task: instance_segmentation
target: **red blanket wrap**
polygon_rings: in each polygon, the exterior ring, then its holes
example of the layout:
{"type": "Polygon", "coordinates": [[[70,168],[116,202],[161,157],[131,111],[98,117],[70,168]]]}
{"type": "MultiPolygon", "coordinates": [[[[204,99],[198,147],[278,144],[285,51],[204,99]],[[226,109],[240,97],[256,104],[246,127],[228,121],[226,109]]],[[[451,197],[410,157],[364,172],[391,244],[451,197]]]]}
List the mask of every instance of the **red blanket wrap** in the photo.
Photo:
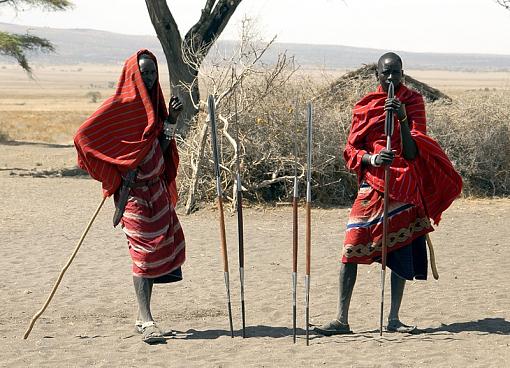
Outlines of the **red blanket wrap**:
{"type": "MultiPolygon", "coordinates": [[[[391,144],[397,154],[390,168],[389,194],[390,198],[389,208],[388,251],[389,253],[409,244],[419,237],[433,230],[429,218],[438,224],[442,214],[461,192],[462,180],[437,142],[426,135],[426,119],[423,97],[418,93],[402,85],[397,89],[396,97],[405,105],[411,134],[418,148],[418,156],[412,160],[406,160],[402,155],[402,146],[399,121],[395,113],[395,126],[391,144]]],[[[379,85],[376,92],[370,93],[357,103],[353,110],[352,125],[344,153],[347,168],[357,173],[360,186],[360,190],[351,210],[346,232],[342,262],[367,263],[380,259],[381,251],[384,180],[384,167],[362,166],[362,158],[365,153],[374,154],[386,147],[386,137],[384,133],[385,112],[384,105],[387,95],[379,85]]]]}
{"type": "Polygon", "coordinates": [[[126,60],[115,94],[104,102],[96,112],[89,117],[79,129],[74,139],[78,155],[78,165],[89,173],[95,179],[101,181],[104,196],[115,194],[121,183],[123,173],[138,168],[138,174],[135,180],[137,185],[131,189],[122,221],[123,230],[127,236],[130,253],[133,263],[133,275],[148,278],[156,278],[170,273],[182,265],[185,259],[185,242],[183,232],[174,209],[177,198],[177,194],[175,181],[179,159],[175,140],[172,140],[168,149],[163,156],[157,139],[162,129],[167,112],[159,81],[156,81],[149,96],[141,76],[138,64],[138,56],[142,53],[148,54],[157,65],[155,56],[146,50],[141,50],[126,60]]]}
{"type": "MultiPolygon", "coordinates": [[[[424,102],[422,96],[417,92],[400,85],[395,96],[405,105],[411,134],[418,148],[418,156],[413,160],[407,160],[403,158],[400,134],[400,125],[395,113],[395,127],[391,143],[392,149],[396,150],[396,155],[390,169],[389,196],[396,201],[415,205],[425,209],[427,214],[437,225],[440,221],[442,212],[448,208],[456,197],[460,194],[462,187],[462,180],[460,176],[455,170],[449,159],[436,141],[426,135],[426,120],[424,102]]],[[[384,167],[361,166],[361,158],[366,153],[377,153],[386,146],[386,138],[384,134],[384,126],[385,116],[384,105],[387,95],[379,85],[376,92],[370,93],[357,103],[353,110],[352,125],[344,153],[347,168],[357,173],[360,184],[364,180],[377,191],[384,192],[384,167]]]]}
{"type": "MultiPolygon", "coordinates": [[[[148,54],[157,63],[155,56],[147,50],[140,50],[126,60],[114,95],[107,99],[103,103],[79,128],[74,138],[74,142],[78,153],[78,165],[89,173],[94,179],[101,181],[104,195],[109,196],[115,193],[121,183],[121,175],[127,171],[136,168],[146,156],[162,129],[162,123],[167,116],[167,109],[158,79],[155,83],[150,96],[147,92],[138,67],[138,56],[143,53],[148,54]]],[[[175,142],[172,143],[165,155],[165,170],[166,180],[174,206],[177,200],[177,193],[175,181],[179,159],[175,142]]]]}

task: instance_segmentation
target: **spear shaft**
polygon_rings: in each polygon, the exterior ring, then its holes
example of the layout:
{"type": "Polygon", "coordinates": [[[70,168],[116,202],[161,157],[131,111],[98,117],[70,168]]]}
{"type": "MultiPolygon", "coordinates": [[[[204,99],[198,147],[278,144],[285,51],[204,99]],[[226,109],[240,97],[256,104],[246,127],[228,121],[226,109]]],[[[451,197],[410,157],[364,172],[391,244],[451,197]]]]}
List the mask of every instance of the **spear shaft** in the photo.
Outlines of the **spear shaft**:
{"type": "Polygon", "coordinates": [[[297,125],[299,117],[298,108],[298,101],[296,98],[294,130],[295,134],[294,141],[294,187],[292,203],[293,211],[293,261],[292,284],[293,308],[293,340],[296,344],[296,337],[297,297],[297,267],[298,245],[298,205],[299,195],[298,190],[297,163],[297,125]]]}
{"type": "Polygon", "coordinates": [[[310,101],[307,106],[307,179],[306,206],[306,272],[305,276],[306,310],[306,344],[309,345],[309,307],[310,285],[311,254],[311,180],[312,150],[312,105],[310,101]]]}
{"type": "Polygon", "coordinates": [[[228,311],[230,328],[232,338],[234,337],[231,302],[230,294],[229,275],[228,257],[226,240],[224,216],[221,183],[219,157],[217,142],[217,134],[215,114],[215,103],[213,95],[209,95],[208,100],[209,117],[211,124],[211,139],[213,154],[215,169],[217,196],[217,204],[220,217],[220,234],[222,255],[223,261],[225,287],[226,285],[228,311]]]}
{"type": "MultiPolygon", "coordinates": [[[[238,111],[236,90],[234,89],[235,124],[236,130],[235,138],[236,144],[236,168],[237,172],[236,179],[237,188],[236,195],[237,215],[238,225],[238,238],[239,260],[239,269],[241,292],[241,302],[242,324],[242,335],[244,339],[246,336],[246,323],[245,310],[244,287],[244,236],[243,213],[243,206],[242,201],[243,201],[240,163],[239,136],[239,126],[237,113],[238,111]]],[[[235,74],[234,69],[232,74],[235,74]]]]}
{"type": "MultiPolygon", "coordinates": [[[[380,321],[380,336],[382,336],[383,326],[384,299],[385,289],[385,284],[388,238],[388,218],[389,196],[390,165],[386,165],[384,172],[385,179],[384,180],[383,218],[382,254],[381,265],[381,298],[380,321]]],[[[389,109],[386,113],[385,124],[386,146],[386,150],[391,150],[391,137],[393,133],[394,123],[394,113],[393,109],[389,109]]],[[[388,88],[388,98],[394,98],[394,85],[390,80],[388,88]]]]}

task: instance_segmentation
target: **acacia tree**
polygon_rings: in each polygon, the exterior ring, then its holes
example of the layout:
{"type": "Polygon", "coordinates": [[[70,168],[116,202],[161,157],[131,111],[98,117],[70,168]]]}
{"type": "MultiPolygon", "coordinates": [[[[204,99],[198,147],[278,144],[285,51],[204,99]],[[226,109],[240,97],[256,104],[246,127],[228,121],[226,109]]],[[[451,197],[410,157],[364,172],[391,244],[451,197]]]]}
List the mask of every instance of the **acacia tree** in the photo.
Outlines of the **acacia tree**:
{"type": "Polygon", "coordinates": [[[181,120],[178,128],[181,135],[185,138],[189,130],[192,119],[196,116],[200,99],[197,79],[199,68],[214,42],[219,36],[242,0],[206,0],[199,19],[188,31],[183,38],[179,30],[175,20],[169,8],[166,0],[145,0],[151,20],[161,44],[166,57],[169,73],[171,93],[179,96],[184,106],[181,120]]]}
{"type": "MultiPolygon", "coordinates": [[[[28,34],[16,34],[0,31],[0,54],[10,57],[15,58],[19,65],[31,76],[31,69],[25,54],[25,52],[30,51],[55,52],[54,46],[49,40],[28,34]]],[[[32,7],[39,7],[45,10],[52,11],[66,10],[72,6],[71,1],[67,0],[0,0],[0,6],[9,6],[13,8],[17,11],[22,11],[32,7]]]]}

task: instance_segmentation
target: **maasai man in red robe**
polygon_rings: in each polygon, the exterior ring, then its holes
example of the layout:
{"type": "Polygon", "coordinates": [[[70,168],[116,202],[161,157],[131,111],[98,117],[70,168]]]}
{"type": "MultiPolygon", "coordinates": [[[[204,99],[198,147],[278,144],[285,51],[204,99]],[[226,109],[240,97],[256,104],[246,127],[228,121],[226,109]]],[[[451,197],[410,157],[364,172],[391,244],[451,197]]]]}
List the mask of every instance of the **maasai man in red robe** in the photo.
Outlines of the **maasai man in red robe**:
{"type": "Polygon", "coordinates": [[[425,235],[433,230],[429,218],[438,224],[442,213],[461,192],[462,180],[439,145],[431,138],[426,135],[426,119],[424,103],[421,95],[402,84],[403,71],[401,58],[394,53],[386,53],[379,59],[376,74],[380,84],[376,92],[370,93],[358,102],[354,108],[351,128],[344,154],[347,167],[358,175],[359,191],[350,213],[345,238],[339,280],[339,293],[338,314],[336,319],[315,329],[319,334],[328,335],[352,333],[348,323],[348,314],[350,302],[357,275],[357,265],[381,260],[382,249],[384,174],[385,166],[390,166],[389,199],[388,220],[389,224],[387,265],[391,270],[391,304],[387,327],[390,332],[415,332],[417,327],[404,325],[398,317],[406,280],[427,280],[427,256],[425,235]],[[390,109],[394,110],[396,117],[390,152],[386,148],[386,137],[384,132],[385,114],[390,109]],[[390,80],[395,86],[395,98],[386,98],[390,80]]]}
{"type": "Polygon", "coordinates": [[[153,284],[178,281],[182,279],[181,266],[185,259],[185,242],[183,232],[174,208],[177,198],[175,181],[179,158],[172,130],[183,107],[177,97],[172,97],[167,111],[158,78],[157,62],[155,56],[147,50],[141,50],[126,60],[115,94],[106,100],[96,112],[89,117],[79,129],[74,139],[78,154],[78,164],[94,178],[102,182],[104,196],[115,194],[115,202],[118,207],[119,194],[130,172],[135,179],[126,189],[129,195],[121,221],[122,228],[127,237],[128,248],[133,262],[132,266],[133,280],[139,308],[135,326],[145,342],[154,343],[166,341],[153,319],[150,306],[153,284]]]}

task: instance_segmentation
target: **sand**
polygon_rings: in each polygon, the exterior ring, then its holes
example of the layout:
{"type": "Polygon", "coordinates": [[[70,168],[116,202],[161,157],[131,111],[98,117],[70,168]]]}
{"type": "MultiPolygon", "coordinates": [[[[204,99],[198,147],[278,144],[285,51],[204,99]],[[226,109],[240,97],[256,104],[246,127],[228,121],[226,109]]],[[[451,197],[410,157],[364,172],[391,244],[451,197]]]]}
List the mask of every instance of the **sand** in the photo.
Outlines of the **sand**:
{"type": "MultiPolygon", "coordinates": [[[[355,333],[349,336],[323,337],[311,334],[310,346],[306,346],[304,335],[304,210],[300,210],[300,254],[298,285],[298,341],[293,345],[291,303],[291,209],[287,206],[245,208],[245,274],[247,339],[241,337],[240,303],[236,221],[235,213],[226,212],[235,338],[230,337],[220,251],[217,210],[210,206],[190,216],[180,215],[187,242],[187,260],[183,268],[184,281],[171,285],[156,285],[153,298],[153,314],[161,326],[175,331],[165,344],[152,346],[144,344],[134,330],[136,306],[126,242],[121,230],[111,228],[113,204],[107,200],[76,258],[66,274],[53,300],[26,341],[22,336],[32,316],[41,307],[101,198],[100,183],[83,177],[67,177],[74,165],[74,148],[64,145],[18,144],[0,144],[0,196],[3,200],[0,221],[1,256],[0,367],[242,367],[338,367],[504,367],[510,358],[510,297],[508,290],[510,279],[510,257],[505,253],[510,225],[510,199],[480,200],[459,199],[444,214],[441,224],[431,236],[434,242],[440,279],[408,283],[400,315],[404,322],[417,325],[424,332],[416,335],[379,334],[380,272],[378,265],[360,266],[351,306],[350,323],[355,333]]],[[[323,209],[313,208],[312,216],[311,324],[321,324],[335,317],[339,258],[348,208],[323,209]]],[[[389,308],[389,279],[388,274],[385,306],[389,308]]]]}

